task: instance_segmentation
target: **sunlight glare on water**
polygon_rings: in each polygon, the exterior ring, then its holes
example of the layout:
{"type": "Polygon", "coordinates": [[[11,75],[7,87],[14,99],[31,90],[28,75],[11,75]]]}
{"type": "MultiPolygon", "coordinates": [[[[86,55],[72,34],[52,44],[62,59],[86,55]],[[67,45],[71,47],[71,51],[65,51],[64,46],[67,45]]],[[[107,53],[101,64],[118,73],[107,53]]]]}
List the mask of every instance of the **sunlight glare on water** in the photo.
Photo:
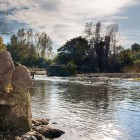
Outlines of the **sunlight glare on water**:
{"type": "Polygon", "coordinates": [[[64,130],[66,133],[57,140],[139,140],[140,136],[140,88],[140,82],[129,79],[122,79],[116,78],[112,79],[106,78],[98,78],[76,77],[66,77],[62,78],[58,77],[54,77],[40,76],[36,75],[34,83],[34,89],[31,95],[32,105],[32,111],[33,117],[40,117],[49,118],[51,125],[57,128],[64,130]]]}

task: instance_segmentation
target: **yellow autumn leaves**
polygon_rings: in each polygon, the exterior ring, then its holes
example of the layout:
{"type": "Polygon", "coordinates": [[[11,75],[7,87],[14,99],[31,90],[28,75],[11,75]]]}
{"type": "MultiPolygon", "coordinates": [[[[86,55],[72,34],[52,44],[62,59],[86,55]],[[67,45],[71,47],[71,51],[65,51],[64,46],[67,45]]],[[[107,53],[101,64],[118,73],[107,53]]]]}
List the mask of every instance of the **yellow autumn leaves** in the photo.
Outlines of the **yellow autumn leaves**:
{"type": "Polygon", "coordinates": [[[5,51],[6,51],[6,47],[3,43],[3,39],[4,38],[0,37],[0,52],[5,51]]]}

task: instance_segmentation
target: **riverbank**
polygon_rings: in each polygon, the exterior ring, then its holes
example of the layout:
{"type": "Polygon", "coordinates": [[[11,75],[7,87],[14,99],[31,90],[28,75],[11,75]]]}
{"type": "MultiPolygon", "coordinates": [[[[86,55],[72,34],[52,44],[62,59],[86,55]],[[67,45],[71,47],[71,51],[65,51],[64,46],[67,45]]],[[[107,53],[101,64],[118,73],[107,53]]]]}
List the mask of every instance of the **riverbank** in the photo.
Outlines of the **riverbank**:
{"type": "Polygon", "coordinates": [[[77,74],[77,77],[91,77],[89,78],[96,77],[102,77],[115,78],[140,78],[140,73],[88,73],[84,74],[77,74]]]}
{"type": "MultiPolygon", "coordinates": [[[[74,77],[91,77],[89,78],[96,77],[101,77],[116,78],[140,78],[140,73],[81,73],[83,74],[78,74],[74,77]]],[[[31,74],[33,76],[32,74],[37,75],[46,75],[46,71],[41,70],[43,71],[36,70],[38,71],[31,71],[31,74]]],[[[62,77],[64,76],[59,76],[62,77]]]]}
{"type": "MultiPolygon", "coordinates": [[[[140,78],[140,73],[83,73],[81,74],[77,74],[76,77],[101,77],[116,78],[140,78]]],[[[30,72],[32,76],[35,75],[47,75],[47,74],[45,69],[34,68],[32,68],[31,67],[30,72]]],[[[60,77],[64,77],[62,76],[57,76],[60,77]]]]}

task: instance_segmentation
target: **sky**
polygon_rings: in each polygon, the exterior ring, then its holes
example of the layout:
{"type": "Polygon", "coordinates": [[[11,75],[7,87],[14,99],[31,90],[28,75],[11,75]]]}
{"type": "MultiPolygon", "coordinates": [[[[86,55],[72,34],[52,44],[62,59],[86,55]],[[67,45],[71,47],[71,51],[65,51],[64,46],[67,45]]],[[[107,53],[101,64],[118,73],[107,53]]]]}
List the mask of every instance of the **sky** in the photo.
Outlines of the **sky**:
{"type": "MultiPolygon", "coordinates": [[[[55,51],[65,43],[66,41],[78,36],[83,35],[84,27],[85,23],[90,22],[96,23],[97,21],[101,21],[103,27],[107,26],[113,23],[119,24],[119,29],[121,41],[121,45],[126,48],[130,47],[133,43],[140,43],[140,4],[140,0],[0,0],[1,5],[0,9],[8,11],[9,14],[7,18],[10,25],[13,29],[13,32],[17,32],[17,30],[21,28],[30,29],[30,28],[37,32],[45,31],[51,38],[53,42],[53,47],[55,51]]],[[[7,42],[10,37],[4,37],[7,42]]]]}

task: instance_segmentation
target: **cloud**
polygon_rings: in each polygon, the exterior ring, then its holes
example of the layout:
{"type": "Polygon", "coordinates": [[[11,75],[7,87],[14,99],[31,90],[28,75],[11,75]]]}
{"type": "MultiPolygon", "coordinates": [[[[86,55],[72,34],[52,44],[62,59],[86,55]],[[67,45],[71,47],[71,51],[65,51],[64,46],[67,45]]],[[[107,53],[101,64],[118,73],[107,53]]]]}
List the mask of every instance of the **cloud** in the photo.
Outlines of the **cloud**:
{"type": "Polygon", "coordinates": [[[140,38],[139,40],[140,32],[140,31],[132,30],[123,30],[123,31],[120,35],[121,41],[120,39],[120,44],[124,47],[126,48],[124,49],[129,48],[130,48],[132,44],[136,43],[140,44],[140,38]]]}
{"type": "Polygon", "coordinates": [[[108,24],[114,21],[123,20],[125,20],[129,18],[127,15],[123,16],[118,14],[124,9],[122,8],[124,8],[138,4],[140,2],[137,0],[119,0],[115,1],[109,0],[73,0],[75,1],[67,0],[13,0],[15,1],[8,0],[2,0],[3,2],[3,6],[2,8],[7,10],[8,12],[9,10],[9,20],[18,22],[25,25],[25,27],[32,28],[38,31],[45,31],[50,35],[52,39],[55,43],[56,44],[60,46],[61,45],[67,40],[79,35],[82,33],[84,24],[88,21],[95,21],[99,20],[104,21],[108,24]]]}
{"type": "Polygon", "coordinates": [[[120,34],[120,39],[121,37],[119,44],[120,42],[121,46],[125,46],[125,49],[130,48],[130,46],[134,43],[130,38],[125,32],[124,32],[120,34]]]}

